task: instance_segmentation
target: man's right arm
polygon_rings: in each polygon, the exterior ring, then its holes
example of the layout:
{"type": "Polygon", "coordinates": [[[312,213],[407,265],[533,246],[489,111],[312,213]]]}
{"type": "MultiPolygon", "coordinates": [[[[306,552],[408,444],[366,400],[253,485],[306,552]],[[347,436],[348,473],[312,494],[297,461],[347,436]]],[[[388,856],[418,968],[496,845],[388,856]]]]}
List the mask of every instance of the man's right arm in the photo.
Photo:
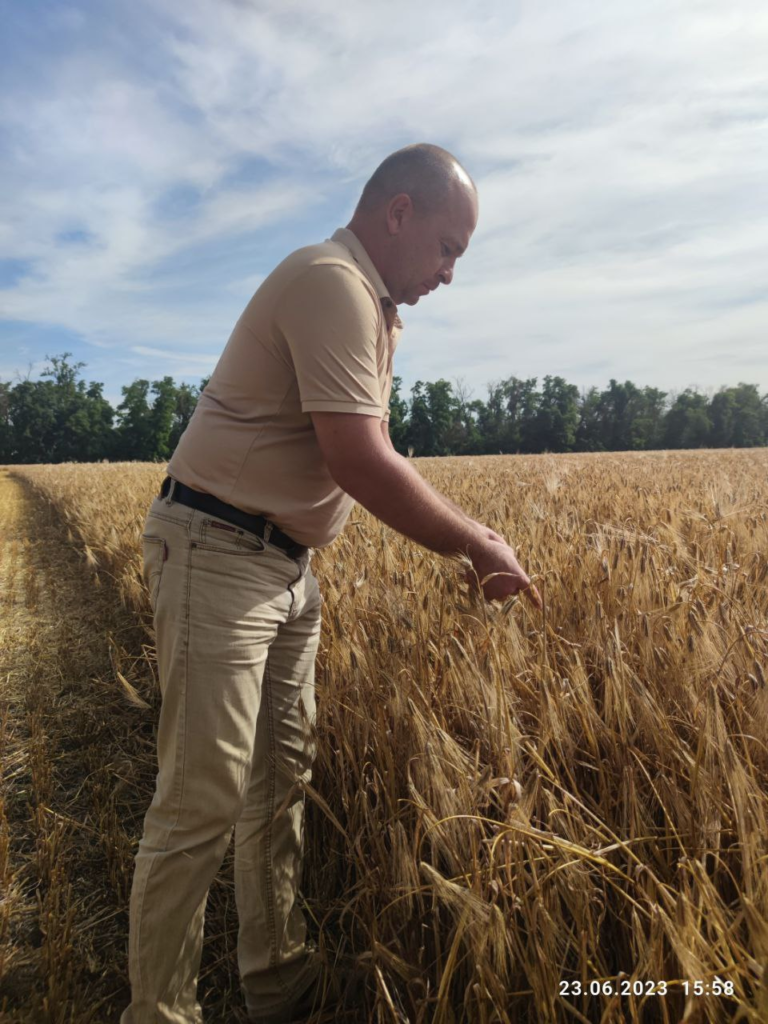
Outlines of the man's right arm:
{"type": "MultiPolygon", "coordinates": [[[[539,593],[517,561],[513,551],[504,541],[473,520],[445,505],[438,492],[434,492],[409,463],[386,443],[382,434],[380,417],[356,413],[311,412],[311,416],[320,448],[335,482],[360,504],[386,524],[430,550],[446,555],[462,552],[468,556],[478,579],[487,581],[481,587],[487,600],[504,599],[520,591],[541,610],[542,602],[539,593]]],[[[473,577],[467,573],[467,581],[474,587],[473,577]]]]}
{"type": "Polygon", "coordinates": [[[404,457],[388,446],[383,438],[379,418],[360,414],[310,412],[321,449],[335,482],[360,504],[387,525],[430,550],[446,555],[461,551],[472,555],[488,544],[479,526],[446,506],[404,457]]]}

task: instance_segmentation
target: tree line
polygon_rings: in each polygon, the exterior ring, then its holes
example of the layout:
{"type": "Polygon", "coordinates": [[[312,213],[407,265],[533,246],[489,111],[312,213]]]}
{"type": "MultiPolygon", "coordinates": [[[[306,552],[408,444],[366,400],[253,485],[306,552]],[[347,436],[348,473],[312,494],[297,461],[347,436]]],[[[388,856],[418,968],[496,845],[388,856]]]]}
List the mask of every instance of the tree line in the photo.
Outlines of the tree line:
{"type": "MultiPolygon", "coordinates": [[[[720,389],[710,397],[691,387],[675,394],[612,379],[606,388],[579,389],[558,376],[547,376],[539,387],[537,378],[512,378],[487,385],[488,400],[474,399],[461,381],[415,382],[408,400],[401,395],[402,379],[395,375],[390,400],[390,436],[398,452],[418,456],[476,455],[505,453],[578,452],[766,446],[768,442],[768,393],[761,396],[757,385],[744,383],[720,389]]],[[[0,382],[0,464],[112,461],[165,461],[170,458],[209,378],[202,379],[199,385],[176,384],[170,375],[159,380],[137,379],[121,389],[122,400],[115,410],[104,397],[102,383],[86,383],[81,374],[85,364],[68,362],[72,353],[47,358],[50,364],[37,381],[0,382]]]]}

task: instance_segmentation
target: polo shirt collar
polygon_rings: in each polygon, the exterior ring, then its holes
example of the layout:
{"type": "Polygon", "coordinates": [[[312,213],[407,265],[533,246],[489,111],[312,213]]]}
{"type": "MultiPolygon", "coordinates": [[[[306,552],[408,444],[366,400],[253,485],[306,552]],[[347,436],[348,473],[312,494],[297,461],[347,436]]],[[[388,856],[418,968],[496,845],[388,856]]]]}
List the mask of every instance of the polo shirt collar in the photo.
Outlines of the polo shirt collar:
{"type": "Polygon", "coordinates": [[[361,242],[351,230],[342,227],[336,230],[330,240],[343,244],[350,252],[353,258],[366,275],[373,285],[384,309],[390,331],[393,324],[402,329],[402,323],[397,313],[397,308],[390,296],[380,275],[361,242]]]}

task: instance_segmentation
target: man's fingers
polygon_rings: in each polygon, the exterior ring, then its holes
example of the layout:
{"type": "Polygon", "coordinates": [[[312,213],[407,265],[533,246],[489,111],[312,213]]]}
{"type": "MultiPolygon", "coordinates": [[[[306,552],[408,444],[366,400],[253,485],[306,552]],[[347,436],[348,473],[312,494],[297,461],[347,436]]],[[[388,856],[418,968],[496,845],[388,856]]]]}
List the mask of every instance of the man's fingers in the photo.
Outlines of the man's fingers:
{"type": "Polygon", "coordinates": [[[493,530],[488,529],[488,536],[493,542],[500,543],[506,546],[509,546],[504,538],[493,530]]]}
{"type": "MultiPolygon", "coordinates": [[[[509,597],[509,593],[496,597],[488,597],[488,584],[497,576],[508,576],[513,574],[503,572],[493,573],[480,579],[474,569],[467,569],[464,573],[464,579],[472,591],[476,593],[482,591],[484,597],[488,600],[504,600],[509,597]]],[[[513,593],[519,595],[524,594],[539,611],[543,610],[543,602],[537,587],[523,574],[526,583],[521,583],[513,593]]]]}

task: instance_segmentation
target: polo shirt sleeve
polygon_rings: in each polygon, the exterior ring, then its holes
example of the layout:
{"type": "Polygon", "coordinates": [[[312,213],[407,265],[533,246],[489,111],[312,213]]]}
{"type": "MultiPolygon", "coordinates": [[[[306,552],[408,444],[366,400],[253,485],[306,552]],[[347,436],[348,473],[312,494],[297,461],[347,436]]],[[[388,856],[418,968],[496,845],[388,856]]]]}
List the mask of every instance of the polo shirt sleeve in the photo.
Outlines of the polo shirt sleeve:
{"type": "Polygon", "coordinates": [[[322,264],[309,267],[286,287],[275,310],[276,324],[284,336],[292,358],[298,385],[302,412],[331,411],[382,416],[382,384],[379,377],[377,353],[381,313],[369,292],[352,269],[339,264],[322,264]]]}

